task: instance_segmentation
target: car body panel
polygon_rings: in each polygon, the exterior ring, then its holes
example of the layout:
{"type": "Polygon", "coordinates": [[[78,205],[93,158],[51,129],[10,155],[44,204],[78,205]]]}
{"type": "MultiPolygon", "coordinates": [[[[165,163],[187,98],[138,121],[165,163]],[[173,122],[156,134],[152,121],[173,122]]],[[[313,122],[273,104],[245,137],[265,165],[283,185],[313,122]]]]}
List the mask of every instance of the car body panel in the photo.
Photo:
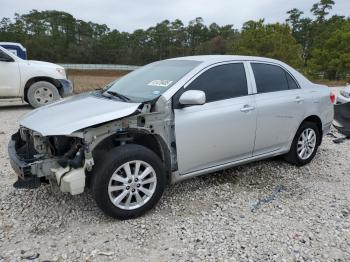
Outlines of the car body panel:
{"type": "MultiPolygon", "coordinates": [[[[245,64],[248,84],[249,94],[253,95],[249,104],[256,106],[256,125],[249,125],[250,118],[238,119],[239,113],[239,107],[232,106],[231,118],[234,119],[234,115],[238,114],[234,125],[230,126],[231,122],[216,123],[221,116],[218,108],[214,114],[199,114],[201,107],[205,108],[206,104],[195,109],[184,108],[175,110],[175,131],[177,146],[177,155],[180,175],[199,172],[206,169],[210,170],[214,166],[227,165],[251,157],[256,157],[271,154],[288,152],[295,134],[301,123],[309,116],[318,116],[321,120],[324,131],[328,132],[333,116],[333,107],[329,98],[330,91],[328,87],[314,84],[307,79],[294,69],[282,62],[270,59],[251,57],[223,56],[197,56],[188,59],[203,61],[194,71],[191,76],[184,77],[189,79],[185,84],[181,83],[185,88],[198,76],[210,68],[226,63],[237,62],[236,59],[245,64]],[[257,92],[254,74],[249,62],[260,62],[279,66],[292,75],[301,88],[297,89],[259,94],[257,92]],[[255,141],[252,155],[247,154],[242,148],[249,143],[245,141],[241,143],[233,140],[236,146],[231,145],[229,138],[246,137],[250,141],[252,130],[256,131],[255,141]],[[231,146],[231,158],[227,158],[224,151],[226,146],[231,146]],[[224,133],[217,135],[217,126],[225,126],[224,133]],[[194,111],[198,118],[203,118],[203,124],[194,117],[194,111]],[[217,146],[222,149],[222,153],[215,150],[217,146]],[[208,123],[213,123],[213,127],[208,127],[208,123]],[[193,134],[188,130],[194,130],[193,134]]],[[[228,100],[236,101],[235,105],[243,105],[240,100],[245,99],[241,97],[228,100]]],[[[164,95],[175,92],[173,90],[168,90],[164,95]]],[[[220,102],[226,103],[226,100],[220,102]]]]}
{"type": "MultiPolygon", "coordinates": [[[[257,121],[255,142],[253,156],[257,156],[285,148],[286,148],[286,142],[288,142],[294,137],[295,131],[295,127],[299,125],[304,118],[303,96],[304,90],[300,89],[288,90],[265,93],[258,93],[253,70],[250,62],[259,63],[262,61],[254,61],[256,60],[248,62],[249,73],[254,92],[254,97],[257,110],[257,121]]],[[[269,61],[261,63],[278,66],[291,74],[292,69],[285,65],[269,61]]]]}
{"type": "Polygon", "coordinates": [[[333,125],[338,131],[346,136],[350,137],[350,102],[348,103],[339,104],[335,105],[335,115],[333,123],[333,125]]]}
{"type": "Polygon", "coordinates": [[[20,96],[22,96],[24,91],[24,87],[29,80],[33,78],[40,77],[45,77],[57,80],[60,79],[65,79],[67,75],[63,75],[58,72],[57,69],[64,69],[64,68],[58,65],[51,63],[38,61],[28,60],[21,60],[18,62],[19,64],[21,79],[21,83],[20,96]]]}
{"type": "Polygon", "coordinates": [[[26,48],[23,47],[22,44],[13,42],[0,42],[0,46],[6,49],[15,55],[21,58],[22,59],[27,60],[27,52],[26,48]]]}
{"type": "Polygon", "coordinates": [[[275,64],[280,66],[290,72],[298,82],[302,86],[309,86],[314,84],[296,70],[284,63],[280,61],[274,59],[258,57],[248,56],[222,55],[206,55],[202,56],[192,56],[176,58],[172,58],[171,60],[191,60],[203,62],[200,64],[190,72],[187,74],[179,81],[166,91],[163,95],[166,100],[168,100],[181,88],[190,82],[194,78],[204,70],[205,70],[209,67],[225,63],[236,62],[249,62],[254,61],[275,64]]]}
{"type": "Polygon", "coordinates": [[[306,107],[305,105],[306,113],[305,111],[306,116],[314,115],[318,116],[321,120],[323,126],[328,125],[333,121],[334,115],[334,105],[330,99],[331,91],[329,87],[322,85],[313,84],[313,85],[305,90],[305,97],[306,107]]]}
{"type": "Polygon", "coordinates": [[[67,79],[58,79],[56,80],[60,83],[61,87],[59,91],[59,93],[62,98],[67,97],[73,93],[73,85],[71,81],[67,79]]]}
{"type": "Polygon", "coordinates": [[[257,109],[257,126],[254,151],[254,155],[258,155],[277,150],[285,146],[286,142],[290,141],[291,137],[293,137],[295,133],[295,128],[298,127],[301,122],[304,118],[305,112],[303,101],[299,102],[296,101],[297,97],[303,97],[302,90],[298,89],[294,90],[290,90],[259,94],[255,94],[254,96],[257,109]]]}
{"type": "Polygon", "coordinates": [[[246,158],[251,157],[253,153],[256,124],[256,110],[241,112],[241,109],[245,106],[255,107],[254,100],[252,96],[253,88],[249,76],[247,63],[242,61],[226,61],[209,65],[196,72],[194,76],[183,86],[185,90],[199,75],[216,66],[234,63],[243,63],[245,70],[247,82],[248,95],[246,96],[212,102],[197,106],[192,106],[174,110],[175,120],[175,134],[179,173],[184,174],[211,167],[215,165],[220,165],[246,158]],[[222,127],[219,131],[217,127],[222,127]],[[247,139],[240,139],[243,137],[247,139]]]}
{"type": "MultiPolygon", "coordinates": [[[[169,150],[169,159],[173,181],[177,181],[244,163],[283,154],[289,151],[293,139],[301,123],[308,117],[315,116],[321,120],[323,133],[328,132],[332,121],[334,112],[330,97],[330,89],[324,86],[313,84],[298,72],[289,66],[276,60],[264,58],[235,56],[197,56],[191,57],[175,58],[180,60],[189,59],[202,62],[185,75],[176,83],[164,92],[157,101],[140,103],[129,103],[101,97],[94,94],[87,94],[66,99],[33,111],[20,120],[20,125],[37,132],[44,136],[78,136],[89,144],[95,146],[109,136],[119,136],[118,131],[126,121],[132,132],[140,132],[161,137],[169,150]],[[210,68],[218,65],[237,62],[245,64],[245,69],[247,81],[248,95],[197,105],[174,108],[172,103],[176,93],[181,89],[185,89],[198,76],[210,68]],[[272,92],[258,95],[254,76],[249,62],[260,62],[278,65],[289,72],[299,84],[300,89],[272,92]],[[250,106],[251,110],[244,112],[244,106],[250,106]]],[[[90,150],[85,152],[86,160],[85,164],[91,168],[94,164],[93,157],[90,150]]],[[[125,134],[129,130],[123,128],[121,133],[125,134]]],[[[125,143],[132,140],[127,137],[125,143]]]]}
{"type": "Polygon", "coordinates": [[[184,174],[216,165],[219,165],[245,158],[251,157],[254,145],[255,130],[256,124],[256,109],[249,112],[241,112],[240,109],[247,105],[253,105],[253,99],[250,95],[242,97],[229,99],[203,104],[205,105],[193,106],[180,109],[175,109],[175,130],[177,154],[179,173],[184,174]]]}
{"type": "Polygon", "coordinates": [[[64,71],[64,67],[52,63],[39,61],[29,60],[23,60],[4,48],[0,47],[0,50],[4,52],[12,58],[15,62],[0,62],[0,97],[4,98],[7,97],[24,97],[24,92],[25,86],[30,79],[44,77],[54,79],[52,80],[66,79],[66,75],[58,72],[58,69],[64,71]]]}
{"type": "Polygon", "coordinates": [[[20,95],[20,90],[21,82],[20,71],[18,63],[16,61],[12,62],[6,62],[0,61],[0,97],[16,97],[20,95]]]}
{"type": "Polygon", "coordinates": [[[25,115],[20,121],[20,125],[30,129],[34,130],[44,136],[63,135],[69,135],[78,130],[95,125],[124,117],[134,113],[140,105],[139,103],[128,103],[100,97],[99,97],[89,93],[68,98],[32,111],[25,115]]]}
{"type": "Polygon", "coordinates": [[[349,103],[350,101],[350,85],[347,86],[341,90],[339,94],[338,94],[336,99],[336,103],[339,104],[349,103]]]}

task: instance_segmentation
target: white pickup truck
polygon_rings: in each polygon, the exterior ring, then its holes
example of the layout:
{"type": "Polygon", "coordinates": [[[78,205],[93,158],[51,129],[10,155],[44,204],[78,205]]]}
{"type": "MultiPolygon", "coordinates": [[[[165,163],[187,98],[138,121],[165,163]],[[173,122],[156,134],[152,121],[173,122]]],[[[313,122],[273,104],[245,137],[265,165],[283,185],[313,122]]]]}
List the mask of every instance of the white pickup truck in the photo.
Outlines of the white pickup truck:
{"type": "Polygon", "coordinates": [[[19,98],[36,108],[53,102],[72,93],[72,84],[67,78],[64,68],[58,65],[50,63],[37,61],[25,60],[22,59],[6,49],[0,46],[0,99],[4,99],[19,98]]]}

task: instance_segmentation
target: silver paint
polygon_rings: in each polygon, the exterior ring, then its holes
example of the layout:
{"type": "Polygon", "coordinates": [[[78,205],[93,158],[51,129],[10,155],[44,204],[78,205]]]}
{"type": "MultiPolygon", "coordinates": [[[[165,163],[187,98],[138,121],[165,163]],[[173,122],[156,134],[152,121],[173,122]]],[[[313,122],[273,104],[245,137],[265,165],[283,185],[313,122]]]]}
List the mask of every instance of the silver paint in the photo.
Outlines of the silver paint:
{"type": "Polygon", "coordinates": [[[203,62],[170,88],[161,96],[152,108],[150,104],[128,103],[96,97],[90,94],[86,94],[67,99],[35,110],[28,114],[20,121],[20,125],[24,126],[37,132],[44,136],[59,135],[73,136],[82,138],[87,146],[85,153],[85,166],[89,171],[94,164],[91,151],[102,141],[109,136],[114,135],[116,130],[126,124],[130,128],[158,136],[165,144],[170,153],[172,176],[172,181],[177,182],[192,177],[237,165],[254,161],[285,153],[289,151],[293,138],[298,128],[304,119],[310,116],[318,116],[321,120],[323,133],[328,132],[333,118],[333,106],[330,101],[330,91],[327,87],[313,84],[298,72],[282,62],[271,59],[252,57],[230,56],[197,56],[181,58],[203,62]],[[244,63],[247,77],[248,92],[247,96],[190,106],[172,110],[172,97],[181,88],[185,88],[197,77],[208,69],[217,65],[237,62],[244,63]],[[299,83],[301,89],[261,94],[257,94],[255,81],[250,62],[262,62],[277,65],[288,71],[299,83]],[[144,125],[139,124],[138,117],[143,117],[145,121],[144,125]]]}

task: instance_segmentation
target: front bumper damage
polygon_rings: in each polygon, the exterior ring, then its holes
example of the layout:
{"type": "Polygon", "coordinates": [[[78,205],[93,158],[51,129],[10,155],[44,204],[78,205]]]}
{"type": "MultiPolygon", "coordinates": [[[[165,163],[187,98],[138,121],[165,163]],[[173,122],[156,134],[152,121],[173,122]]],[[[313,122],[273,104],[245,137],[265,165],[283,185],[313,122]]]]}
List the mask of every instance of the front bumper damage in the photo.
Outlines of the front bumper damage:
{"type": "Polygon", "coordinates": [[[59,90],[61,97],[66,97],[72,94],[73,92],[73,85],[71,81],[67,79],[57,79],[61,87],[59,90]]]}
{"type": "Polygon", "coordinates": [[[10,141],[8,145],[8,150],[10,161],[10,163],[13,169],[18,176],[18,180],[14,183],[14,187],[17,188],[36,188],[40,186],[41,185],[41,181],[39,177],[31,175],[33,174],[32,167],[36,166],[23,160],[17,155],[16,150],[16,141],[18,138],[18,133],[17,133],[12,136],[10,141]]]}
{"type": "Polygon", "coordinates": [[[74,195],[82,193],[85,187],[85,170],[82,166],[80,167],[76,162],[77,156],[72,159],[68,159],[66,155],[62,157],[48,157],[43,154],[38,154],[32,149],[32,145],[27,141],[23,141],[19,132],[18,132],[12,136],[8,146],[8,151],[11,165],[18,177],[18,179],[14,184],[14,188],[24,188],[31,189],[39,187],[42,183],[46,183],[56,181],[62,192],[68,192],[74,195]],[[76,164],[76,168],[72,168],[68,163],[72,162],[76,164]]]}
{"type": "MultiPolygon", "coordinates": [[[[12,136],[8,149],[11,164],[18,176],[17,187],[19,183],[22,188],[26,181],[34,180],[36,186],[45,181],[56,181],[61,190],[73,194],[78,194],[84,191],[86,180],[89,182],[94,174],[95,161],[102,161],[103,152],[107,152],[111,149],[129,143],[144,143],[146,147],[151,142],[159,153],[169,170],[176,170],[176,158],[175,147],[169,147],[175,139],[171,130],[173,126],[171,108],[167,101],[159,100],[154,107],[156,112],[150,112],[152,108],[151,104],[131,104],[126,107],[121,103],[114,104],[113,100],[109,104],[114,111],[112,116],[108,115],[101,124],[101,117],[91,117],[94,121],[94,125],[75,126],[73,121],[69,120],[70,129],[62,129],[62,124],[54,126],[51,130],[46,130],[47,123],[34,125],[30,114],[26,119],[21,121],[21,126],[18,132],[12,136]],[[116,112],[120,115],[129,116],[108,121],[109,117],[114,117],[116,112]],[[35,152],[30,152],[32,147],[35,152]],[[31,136],[29,141],[27,135],[31,136]]],[[[81,100],[87,100],[98,103],[102,106],[107,101],[90,96],[77,98],[77,103],[81,100]]],[[[48,120],[52,112],[48,112],[40,117],[48,120]]],[[[46,110],[38,110],[36,114],[41,112],[46,110]]],[[[84,121],[77,121],[81,124],[84,121]]]]}

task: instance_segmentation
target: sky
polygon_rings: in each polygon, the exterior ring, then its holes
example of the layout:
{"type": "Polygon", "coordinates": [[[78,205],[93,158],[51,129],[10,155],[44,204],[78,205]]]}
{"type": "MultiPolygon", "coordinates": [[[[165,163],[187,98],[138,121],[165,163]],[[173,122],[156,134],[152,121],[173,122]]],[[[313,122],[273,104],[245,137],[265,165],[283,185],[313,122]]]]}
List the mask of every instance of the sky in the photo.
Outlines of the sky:
{"type": "MultiPolygon", "coordinates": [[[[284,22],[287,16],[286,12],[293,8],[297,8],[305,12],[306,15],[311,15],[309,11],[314,3],[319,0],[209,0],[132,0],[100,0],[96,1],[80,0],[0,0],[0,19],[4,17],[13,18],[14,13],[24,14],[33,9],[42,10],[56,10],[68,12],[76,18],[101,24],[106,24],[109,28],[118,30],[131,32],[137,29],[146,29],[166,19],[172,21],[178,18],[182,20],[185,24],[197,17],[202,17],[207,25],[214,22],[220,25],[233,24],[235,28],[240,29],[243,23],[249,20],[257,20],[264,17],[266,22],[284,22]]],[[[341,15],[350,16],[350,0],[335,0],[336,4],[331,13],[341,15]]]]}

